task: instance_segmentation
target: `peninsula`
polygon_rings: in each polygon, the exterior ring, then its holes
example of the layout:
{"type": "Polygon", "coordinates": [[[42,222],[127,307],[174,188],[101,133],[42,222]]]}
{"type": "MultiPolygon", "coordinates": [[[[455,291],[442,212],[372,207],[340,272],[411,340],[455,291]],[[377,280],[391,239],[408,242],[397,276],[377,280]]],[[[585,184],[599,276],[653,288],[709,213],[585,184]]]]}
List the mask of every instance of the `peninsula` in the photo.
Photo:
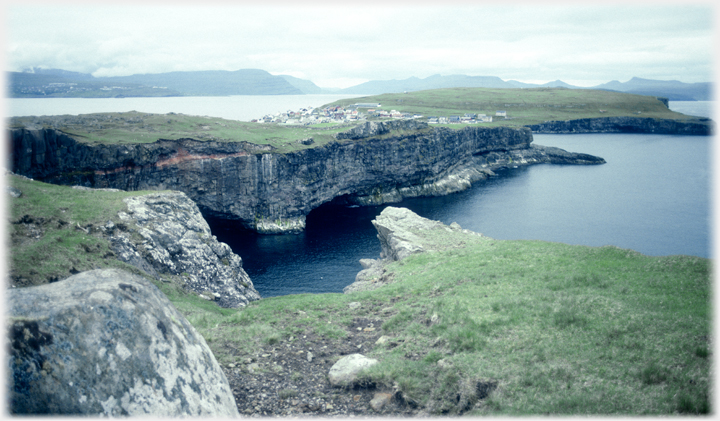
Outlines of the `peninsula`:
{"type": "Polygon", "coordinates": [[[386,117],[418,119],[433,124],[445,125],[474,123],[487,126],[530,127],[534,133],[616,133],[620,132],[698,135],[709,135],[712,131],[712,122],[708,119],[685,115],[668,109],[668,98],[631,94],[604,90],[553,88],[508,89],[500,88],[448,88],[413,92],[386,94],[339,100],[323,107],[353,108],[366,112],[369,118],[386,117]]]}
{"type": "Polygon", "coordinates": [[[261,233],[295,233],[304,230],[306,215],[314,208],[334,200],[350,204],[373,205],[398,202],[407,197],[443,195],[467,189],[472,183],[491,176],[498,168],[543,163],[584,164],[603,164],[602,158],[532,144],[532,134],[529,128],[489,127],[467,127],[457,130],[446,127],[432,127],[425,123],[412,120],[377,122],[367,121],[353,127],[343,126],[308,128],[234,122],[226,120],[178,115],[155,115],[134,113],[98,114],[74,117],[33,117],[12,119],[10,128],[12,172],[51,183],[126,190],[177,190],[186,193],[206,215],[238,221],[247,227],[261,233]]]}

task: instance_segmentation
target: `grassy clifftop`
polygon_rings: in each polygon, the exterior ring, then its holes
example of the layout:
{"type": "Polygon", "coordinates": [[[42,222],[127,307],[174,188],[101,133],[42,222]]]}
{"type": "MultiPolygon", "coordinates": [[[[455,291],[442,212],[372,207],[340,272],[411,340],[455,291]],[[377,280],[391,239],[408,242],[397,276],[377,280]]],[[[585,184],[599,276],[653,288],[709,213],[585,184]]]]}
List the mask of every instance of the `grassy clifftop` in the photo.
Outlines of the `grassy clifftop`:
{"type": "MultiPolygon", "coordinates": [[[[462,232],[449,233],[433,243],[436,248],[385,266],[390,283],[376,290],[344,294],[304,294],[261,299],[240,310],[224,309],[164,282],[158,285],[204,337],[221,363],[240,383],[259,374],[282,380],[282,388],[258,390],[249,403],[272,402],[290,405],[289,396],[296,400],[313,399],[329,408],[348,394],[351,404],[368,406],[368,401],[353,402],[352,391],[317,389],[311,397],[303,370],[324,370],[340,357],[338,349],[350,348],[381,361],[365,373],[361,382],[391,393],[403,402],[430,414],[521,415],[560,414],[629,415],[692,414],[710,412],[711,364],[711,260],[688,256],[650,257],[615,247],[586,247],[536,241],[501,241],[462,232]],[[290,368],[288,349],[307,346],[312,338],[313,364],[302,353],[299,364],[290,368]],[[323,358],[326,366],[316,365],[323,358]]],[[[93,235],[93,228],[115,219],[125,196],[139,193],[76,190],[13,177],[9,182],[24,194],[9,200],[10,262],[13,275],[35,284],[49,277],[63,279],[75,271],[116,265],[129,268],[113,259],[104,240],[93,235]]]]}
{"type": "Polygon", "coordinates": [[[270,124],[259,124],[206,116],[196,116],[172,113],[166,114],[154,114],[131,111],[132,112],[87,114],[76,116],[42,116],[16,117],[10,120],[9,128],[27,127],[32,128],[51,128],[60,130],[71,135],[79,141],[88,143],[123,144],[153,143],[159,139],[174,140],[188,138],[203,141],[242,142],[271,146],[279,152],[294,150],[322,145],[334,140],[333,134],[348,129],[343,124],[330,127],[312,127],[270,124]],[[313,139],[312,145],[305,145],[297,141],[309,138],[313,139]]]}
{"type": "Polygon", "coordinates": [[[670,110],[659,100],[654,97],[599,90],[589,90],[554,88],[510,89],[474,88],[449,88],[403,93],[387,94],[339,100],[325,106],[344,106],[360,103],[381,103],[381,109],[389,111],[393,109],[401,112],[416,113],[425,116],[461,116],[465,113],[485,114],[489,116],[495,116],[496,111],[503,110],[507,112],[507,119],[495,117],[492,123],[483,123],[491,125],[521,126],[541,123],[545,121],[624,116],[645,117],[668,119],[687,119],[694,118],[670,110]]]}

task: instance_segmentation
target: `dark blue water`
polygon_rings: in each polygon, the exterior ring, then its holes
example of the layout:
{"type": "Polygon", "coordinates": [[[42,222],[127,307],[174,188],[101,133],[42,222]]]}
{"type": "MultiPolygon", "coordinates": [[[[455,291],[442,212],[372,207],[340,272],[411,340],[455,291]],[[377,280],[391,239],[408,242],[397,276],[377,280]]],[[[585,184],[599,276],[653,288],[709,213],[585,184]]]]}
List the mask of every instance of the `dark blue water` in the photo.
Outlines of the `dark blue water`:
{"type": "MultiPolygon", "coordinates": [[[[476,184],[469,190],[448,196],[410,199],[392,206],[407,207],[422,216],[447,223],[457,222],[463,227],[497,239],[533,239],[593,246],[611,245],[633,249],[648,255],[684,254],[711,257],[710,233],[711,137],[694,136],[604,134],[584,134],[580,135],[534,135],[534,143],[602,156],[608,163],[598,166],[538,165],[502,171],[498,176],[476,184]]],[[[307,219],[307,230],[301,235],[260,236],[219,221],[211,221],[212,232],[243,258],[245,269],[263,297],[297,293],[341,292],[361,269],[358,259],[379,257],[380,247],[371,221],[385,206],[350,208],[329,204],[312,211],[307,219]]]]}

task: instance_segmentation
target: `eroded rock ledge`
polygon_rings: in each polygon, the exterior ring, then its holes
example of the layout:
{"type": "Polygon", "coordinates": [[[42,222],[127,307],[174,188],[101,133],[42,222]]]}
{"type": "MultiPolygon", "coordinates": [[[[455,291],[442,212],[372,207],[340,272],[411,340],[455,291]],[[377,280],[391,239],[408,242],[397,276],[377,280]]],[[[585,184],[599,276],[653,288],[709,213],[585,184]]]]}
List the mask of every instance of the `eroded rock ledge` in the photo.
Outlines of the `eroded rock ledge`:
{"type": "Polygon", "coordinates": [[[466,189],[473,183],[489,176],[498,168],[541,163],[604,164],[602,158],[532,145],[532,134],[529,128],[485,127],[468,127],[458,130],[431,126],[417,121],[391,121],[378,123],[368,122],[337,135],[337,140],[323,146],[286,153],[273,153],[251,144],[198,141],[187,139],[130,145],[85,144],[57,130],[20,128],[10,130],[13,171],[46,182],[128,190],[177,190],[186,193],[206,215],[239,221],[247,227],[262,233],[290,233],[303,231],[306,215],[313,209],[336,198],[362,205],[398,202],[407,197],[444,195],[466,189]]]}
{"type": "Polygon", "coordinates": [[[414,254],[438,251],[465,246],[471,242],[478,241],[484,235],[469,230],[463,229],[456,223],[446,225],[440,222],[421,217],[407,208],[387,207],[372,222],[378,232],[377,236],[381,245],[380,259],[362,259],[360,262],[364,269],[357,274],[355,282],[344,288],[343,293],[349,293],[376,289],[392,281],[384,267],[389,263],[402,260],[414,254]]]}

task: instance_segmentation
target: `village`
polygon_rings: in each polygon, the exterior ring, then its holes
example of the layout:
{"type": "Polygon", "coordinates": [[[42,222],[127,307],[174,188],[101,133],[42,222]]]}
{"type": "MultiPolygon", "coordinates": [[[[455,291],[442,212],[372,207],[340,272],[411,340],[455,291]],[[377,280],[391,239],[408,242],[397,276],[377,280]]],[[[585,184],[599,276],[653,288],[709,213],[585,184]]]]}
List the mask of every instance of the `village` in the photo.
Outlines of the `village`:
{"type": "MultiPolygon", "coordinates": [[[[311,107],[301,108],[297,111],[278,112],[273,115],[266,115],[261,118],[251,120],[251,122],[262,123],[271,123],[289,125],[313,125],[327,123],[343,123],[366,120],[389,119],[425,119],[428,124],[465,124],[488,123],[493,122],[493,117],[485,114],[466,113],[461,116],[433,116],[427,117],[417,114],[406,113],[395,110],[380,110],[381,104],[358,103],[347,107],[337,106],[333,107],[317,108],[311,107]],[[359,110],[364,108],[364,112],[359,110]]],[[[495,112],[495,117],[508,118],[505,110],[495,112]]]]}

